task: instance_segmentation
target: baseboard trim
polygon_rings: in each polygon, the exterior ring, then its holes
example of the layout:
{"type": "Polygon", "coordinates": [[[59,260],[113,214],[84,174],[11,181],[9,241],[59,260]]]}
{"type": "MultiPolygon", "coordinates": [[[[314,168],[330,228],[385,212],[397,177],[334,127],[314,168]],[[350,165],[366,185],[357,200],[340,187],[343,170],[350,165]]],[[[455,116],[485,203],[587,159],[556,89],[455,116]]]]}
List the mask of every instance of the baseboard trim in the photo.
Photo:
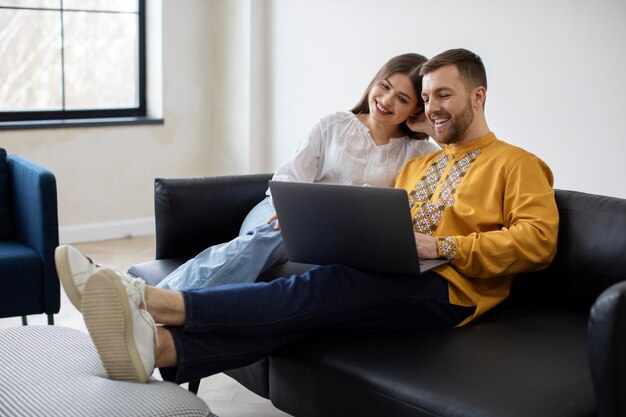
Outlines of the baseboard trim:
{"type": "Polygon", "coordinates": [[[141,218],[111,222],[98,223],[70,226],[61,226],[59,229],[59,240],[61,244],[81,243],[125,238],[133,236],[139,236],[155,234],[155,220],[153,216],[147,218],[141,218]]]}

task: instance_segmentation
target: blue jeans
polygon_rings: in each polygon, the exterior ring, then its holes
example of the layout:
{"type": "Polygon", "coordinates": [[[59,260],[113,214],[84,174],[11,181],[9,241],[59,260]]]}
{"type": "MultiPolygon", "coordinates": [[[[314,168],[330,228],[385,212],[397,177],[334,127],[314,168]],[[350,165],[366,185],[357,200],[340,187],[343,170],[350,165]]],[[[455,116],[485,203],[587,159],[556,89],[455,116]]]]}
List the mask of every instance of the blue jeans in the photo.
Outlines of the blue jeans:
{"type": "Polygon", "coordinates": [[[266,282],[242,283],[182,292],[185,304],[186,320],[182,327],[166,326],[173,336],[177,357],[177,366],[173,368],[161,368],[161,374],[164,379],[181,383],[250,364],[266,356],[276,349],[296,339],[324,332],[385,332],[454,327],[472,313],[474,308],[454,306],[449,303],[447,281],[432,272],[419,276],[389,275],[361,271],[342,265],[317,266],[302,274],[266,282]]]}
{"type": "Polygon", "coordinates": [[[178,291],[239,282],[253,282],[261,273],[275,265],[287,261],[280,230],[274,229],[274,222],[267,224],[267,219],[275,213],[268,197],[255,206],[247,216],[241,227],[239,236],[231,241],[210,247],[205,250],[179,267],[158,284],[158,288],[169,289],[178,291]]]}

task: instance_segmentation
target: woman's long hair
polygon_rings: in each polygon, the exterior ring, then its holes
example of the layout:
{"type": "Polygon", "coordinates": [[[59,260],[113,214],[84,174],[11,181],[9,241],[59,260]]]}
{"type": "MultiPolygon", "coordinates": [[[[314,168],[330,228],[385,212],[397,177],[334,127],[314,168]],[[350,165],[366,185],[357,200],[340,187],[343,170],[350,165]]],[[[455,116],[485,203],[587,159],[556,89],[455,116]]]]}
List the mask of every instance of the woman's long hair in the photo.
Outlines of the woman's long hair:
{"type": "MultiPolygon", "coordinates": [[[[422,81],[422,77],[419,73],[422,66],[428,59],[420,54],[412,53],[407,53],[392,58],[381,68],[368,86],[360,100],[350,111],[355,114],[367,114],[370,112],[368,98],[371,89],[377,82],[390,76],[397,73],[407,75],[413,84],[418,101],[418,106],[420,110],[424,110],[424,104],[421,97],[422,81]]],[[[415,139],[424,139],[429,138],[427,134],[420,132],[415,132],[410,129],[404,121],[400,126],[401,130],[409,137],[415,139]]]]}

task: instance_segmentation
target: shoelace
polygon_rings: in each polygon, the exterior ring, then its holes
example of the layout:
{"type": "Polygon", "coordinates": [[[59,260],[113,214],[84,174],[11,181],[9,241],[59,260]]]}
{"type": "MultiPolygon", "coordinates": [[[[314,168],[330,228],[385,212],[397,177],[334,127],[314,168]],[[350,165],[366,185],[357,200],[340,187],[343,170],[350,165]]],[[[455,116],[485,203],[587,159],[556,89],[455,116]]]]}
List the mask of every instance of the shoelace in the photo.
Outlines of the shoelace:
{"type": "Polygon", "coordinates": [[[138,307],[139,312],[143,318],[147,320],[153,328],[155,346],[159,346],[159,341],[157,335],[157,327],[156,323],[153,318],[147,310],[147,303],[145,297],[145,281],[140,278],[134,278],[131,282],[133,289],[137,291],[141,294],[141,305],[143,305],[143,308],[138,307]]]}
{"type": "Polygon", "coordinates": [[[96,268],[102,268],[102,266],[100,265],[95,263],[91,258],[87,257],[85,258],[96,268]]]}

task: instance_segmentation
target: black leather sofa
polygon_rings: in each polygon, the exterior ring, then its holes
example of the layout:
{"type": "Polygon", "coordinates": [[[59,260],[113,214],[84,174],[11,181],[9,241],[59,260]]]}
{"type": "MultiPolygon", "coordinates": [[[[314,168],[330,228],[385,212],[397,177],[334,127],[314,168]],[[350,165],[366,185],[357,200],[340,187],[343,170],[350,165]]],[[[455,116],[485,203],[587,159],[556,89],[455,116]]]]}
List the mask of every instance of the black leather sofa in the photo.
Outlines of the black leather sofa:
{"type": "MultiPolygon", "coordinates": [[[[557,255],[549,269],[516,277],[510,298],[473,324],[455,330],[364,335],[330,334],[298,341],[247,367],[226,372],[251,390],[271,400],[276,407],[294,416],[352,417],[411,416],[543,417],[626,416],[626,200],[557,189],[556,194],[561,219],[557,255]]],[[[229,240],[236,235],[243,218],[250,208],[264,196],[270,174],[155,180],[156,260],[131,267],[130,272],[155,284],[182,262],[210,245],[229,240]]],[[[302,270],[309,266],[288,263],[275,268],[260,279],[302,270]]]]}

